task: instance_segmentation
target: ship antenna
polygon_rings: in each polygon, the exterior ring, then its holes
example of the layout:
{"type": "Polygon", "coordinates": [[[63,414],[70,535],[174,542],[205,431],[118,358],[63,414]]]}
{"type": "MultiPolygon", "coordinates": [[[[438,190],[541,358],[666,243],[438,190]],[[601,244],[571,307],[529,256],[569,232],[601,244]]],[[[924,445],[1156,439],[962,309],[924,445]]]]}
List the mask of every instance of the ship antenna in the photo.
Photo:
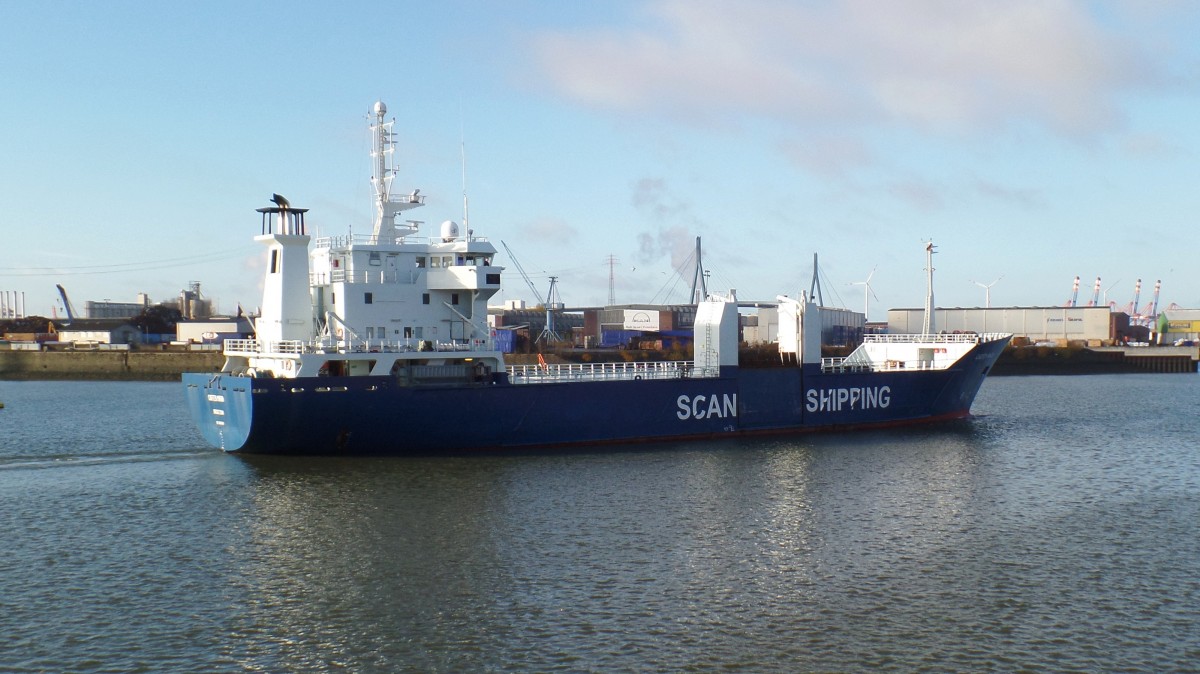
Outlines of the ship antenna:
{"type": "Polygon", "coordinates": [[[933,275],[934,269],[932,261],[935,251],[935,247],[930,238],[925,247],[927,259],[927,292],[924,315],[923,332],[924,336],[933,334],[936,328],[933,315],[934,309],[933,275]]]}
{"type": "Polygon", "coordinates": [[[465,148],[465,124],[462,109],[462,101],[460,96],[459,106],[460,108],[460,145],[463,195],[463,230],[467,232],[470,238],[470,233],[468,217],[467,169],[467,164],[465,148]]]}
{"type": "Polygon", "coordinates": [[[465,139],[460,134],[462,173],[463,197],[463,229],[470,233],[468,222],[468,204],[467,181],[467,163],[465,151],[465,139]]]}

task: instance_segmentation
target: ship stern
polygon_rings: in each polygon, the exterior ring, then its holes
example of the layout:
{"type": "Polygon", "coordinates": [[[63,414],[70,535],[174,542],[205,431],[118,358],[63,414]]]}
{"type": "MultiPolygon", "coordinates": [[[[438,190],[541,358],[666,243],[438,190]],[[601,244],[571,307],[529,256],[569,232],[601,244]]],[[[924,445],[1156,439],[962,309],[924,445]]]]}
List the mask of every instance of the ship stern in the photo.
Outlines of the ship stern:
{"type": "Polygon", "coordinates": [[[214,373],[184,373],[182,379],[186,402],[193,420],[207,443],[213,447],[230,453],[243,447],[249,435],[252,419],[252,382],[251,378],[214,373]]]}

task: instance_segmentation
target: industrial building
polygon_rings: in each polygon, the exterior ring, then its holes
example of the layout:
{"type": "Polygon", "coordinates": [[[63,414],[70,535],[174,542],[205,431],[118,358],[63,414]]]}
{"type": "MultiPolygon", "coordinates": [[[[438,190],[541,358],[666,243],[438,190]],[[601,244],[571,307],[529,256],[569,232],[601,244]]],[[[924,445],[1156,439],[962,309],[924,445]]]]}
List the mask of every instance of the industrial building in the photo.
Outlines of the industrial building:
{"type": "MultiPolygon", "coordinates": [[[[865,316],[861,312],[835,307],[819,307],[821,321],[822,343],[833,346],[855,345],[861,343],[865,328],[865,316]]],[[[756,314],[747,314],[742,316],[743,341],[749,344],[760,344],[778,342],[778,311],[774,305],[757,306],[756,314]]]]}
{"type": "Polygon", "coordinates": [[[1173,344],[1180,342],[1200,343],[1200,310],[1194,309],[1168,309],[1159,314],[1157,328],[1161,336],[1158,341],[1162,344],[1173,344]]]}
{"type": "Polygon", "coordinates": [[[249,318],[243,315],[233,317],[209,317],[201,319],[182,319],[176,325],[176,339],[181,342],[219,344],[225,339],[237,339],[250,337],[255,333],[249,318]]]}
{"type": "Polygon", "coordinates": [[[77,319],[57,329],[57,340],[64,343],[87,344],[136,344],[142,341],[142,333],[137,327],[119,318],[112,319],[77,319]]]}
{"type": "Polygon", "coordinates": [[[84,301],[84,317],[90,319],[135,318],[151,305],[150,297],[144,293],[138,293],[136,302],[128,303],[105,301],[84,301]]]}
{"type": "MultiPolygon", "coordinates": [[[[1015,338],[1025,338],[1032,342],[1081,342],[1093,346],[1121,344],[1130,341],[1140,341],[1146,338],[1147,328],[1130,324],[1129,315],[1123,312],[1114,312],[1107,306],[1091,307],[1011,307],[989,308],[938,308],[934,310],[934,328],[936,332],[1012,333],[1015,338]]],[[[888,333],[918,333],[922,331],[925,317],[923,308],[904,308],[888,310],[888,333]]]]}
{"type": "Polygon", "coordinates": [[[691,343],[696,312],[696,307],[692,305],[665,305],[633,304],[586,310],[583,315],[584,319],[583,332],[587,345],[603,347],[627,347],[633,342],[647,340],[664,342],[659,347],[675,343],[683,345],[691,343]]]}
{"type": "MultiPolygon", "coordinates": [[[[665,306],[651,305],[623,305],[621,306],[562,309],[553,311],[553,330],[559,338],[551,341],[568,342],[579,347],[641,348],[641,340],[685,340],[690,343],[696,308],[690,305],[665,306]]],[[[509,306],[503,309],[489,308],[489,322],[494,329],[525,330],[529,339],[545,341],[547,328],[547,312],[545,308],[525,308],[523,304],[509,306]]]]}

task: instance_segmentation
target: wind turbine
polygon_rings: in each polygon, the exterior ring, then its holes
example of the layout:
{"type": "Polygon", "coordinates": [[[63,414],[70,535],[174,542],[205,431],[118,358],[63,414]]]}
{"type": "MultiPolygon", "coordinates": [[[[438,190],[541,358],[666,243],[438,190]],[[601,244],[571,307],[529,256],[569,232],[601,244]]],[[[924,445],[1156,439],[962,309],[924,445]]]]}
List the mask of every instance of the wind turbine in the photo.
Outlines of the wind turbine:
{"type": "Polygon", "coordinates": [[[1103,304],[1110,307],[1111,310],[1113,307],[1114,301],[1111,305],[1108,299],[1108,291],[1120,282],[1119,280],[1106,287],[1103,291],[1103,304]]]}
{"type": "Polygon", "coordinates": [[[870,285],[870,281],[877,267],[873,267],[873,268],[865,281],[857,282],[853,282],[849,285],[864,285],[864,321],[869,320],[869,297],[874,296],[877,301],[878,299],[870,285]]]}
{"type": "Polygon", "coordinates": [[[973,283],[985,289],[985,308],[990,308],[990,288],[1003,278],[1002,275],[990,283],[985,284],[975,281],[973,283]]]}

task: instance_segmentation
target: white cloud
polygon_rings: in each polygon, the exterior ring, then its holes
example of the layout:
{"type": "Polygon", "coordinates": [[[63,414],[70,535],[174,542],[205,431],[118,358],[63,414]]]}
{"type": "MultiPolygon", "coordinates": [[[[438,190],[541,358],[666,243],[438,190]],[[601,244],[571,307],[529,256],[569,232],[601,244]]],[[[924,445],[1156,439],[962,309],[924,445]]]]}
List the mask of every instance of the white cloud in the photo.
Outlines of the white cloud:
{"type": "Polygon", "coordinates": [[[896,198],[907,203],[917,210],[928,213],[940,209],[944,203],[940,190],[936,187],[930,184],[916,180],[909,179],[893,183],[888,188],[889,193],[896,198]]]}
{"type": "Polygon", "coordinates": [[[978,179],[975,186],[978,192],[997,201],[1010,204],[1028,210],[1044,209],[1047,205],[1046,199],[1042,192],[1034,189],[1008,187],[988,180],[978,179]]]}
{"type": "Polygon", "coordinates": [[[545,242],[557,246],[570,246],[578,237],[578,230],[561,218],[544,218],[539,220],[526,223],[519,228],[524,239],[545,242]]]}
{"type": "Polygon", "coordinates": [[[628,28],[549,33],[534,40],[541,67],[554,88],[577,101],[609,109],[660,114],[697,123],[736,120],[745,114],[799,127],[870,123],[900,125],[927,131],[989,131],[1007,124],[1031,122],[1069,136],[1113,129],[1123,121],[1119,97],[1130,89],[1162,83],[1165,79],[1143,55],[1142,47],[1110,33],[1085,3],[1066,0],[910,0],[891,2],[864,0],[800,3],[771,0],[657,0],[646,5],[640,21],[628,28]]]}
{"type": "Polygon", "coordinates": [[[828,178],[843,178],[854,170],[869,167],[874,163],[874,156],[872,152],[862,140],[848,135],[817,135],[781,142],[780,149],[791,161],[808,172],[828,178]]]}
{"type": "Polygon", "coordinates": [[[1121,140],[1121,147],[1123,151],[1133,158],[1156,160],[1176,158],[1184,155],[1185,151],[1177,145],[1158,135],[1149,133],[1137,133],[1129,135],[1121,140]]]}

